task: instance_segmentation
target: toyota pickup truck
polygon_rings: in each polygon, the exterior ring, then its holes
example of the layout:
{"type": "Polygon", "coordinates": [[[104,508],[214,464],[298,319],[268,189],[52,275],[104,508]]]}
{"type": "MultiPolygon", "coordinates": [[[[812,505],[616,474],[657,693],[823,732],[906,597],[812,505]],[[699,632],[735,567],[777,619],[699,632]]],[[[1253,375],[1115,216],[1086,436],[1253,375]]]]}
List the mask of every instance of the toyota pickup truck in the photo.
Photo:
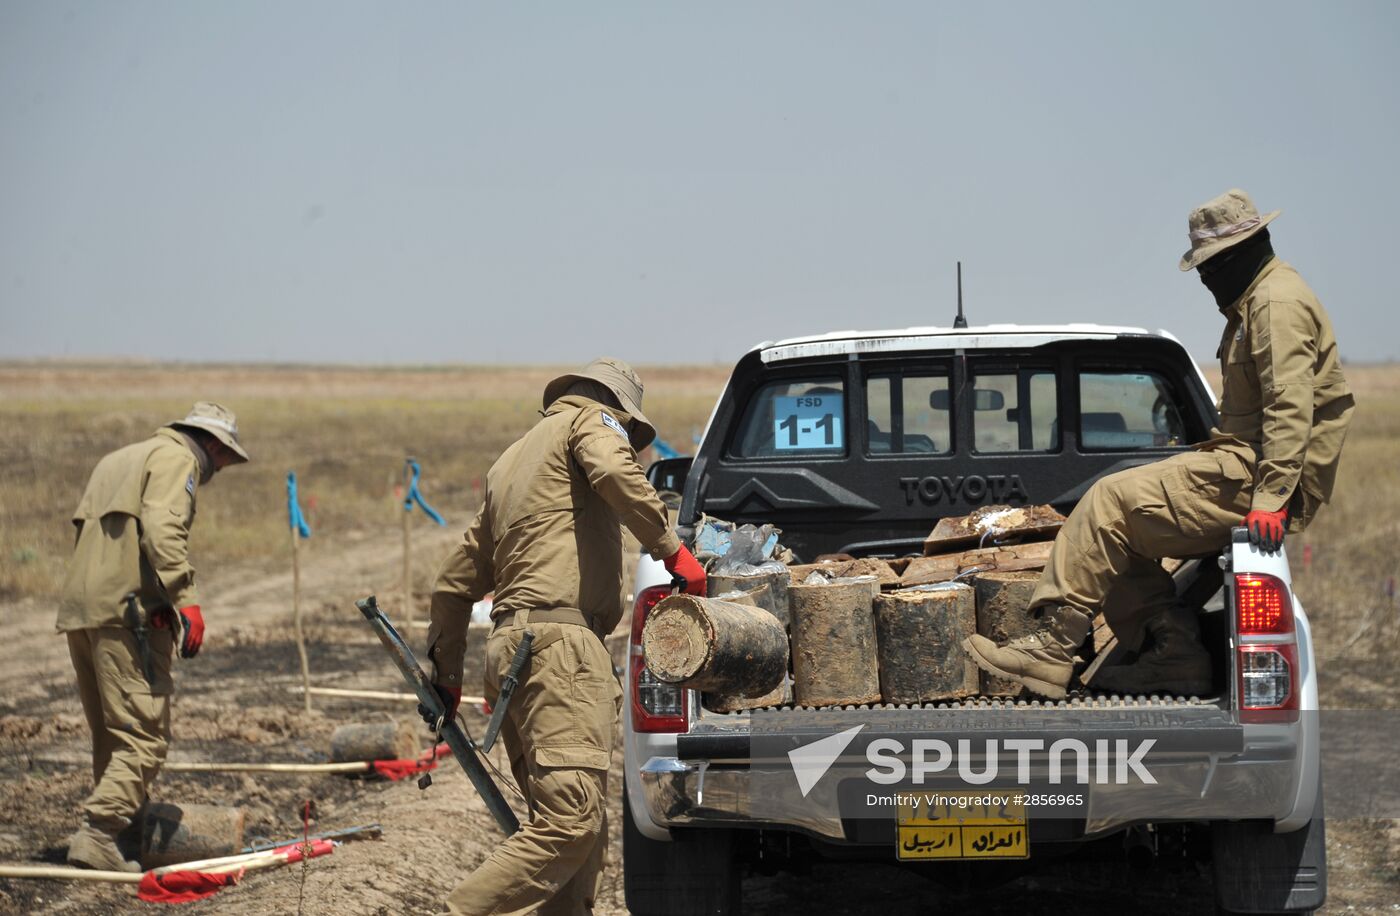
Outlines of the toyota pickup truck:
{"type": "MultiPolygon", "coordinates": [[[[724,713],[707,710],[702,695],[656,681],[647,671],[640,638],[648,611],[672,590],[662,565],[642,554],[637,570],[625,686],[624,876],[627,905],[636,915],[740,913],[740,878],[748,867],[768,872],[821,859],[898,861],[938,881],[1011,879],[1096,839],[1123,833],[1129,849],[1211,861],[1217,904],[1223,912],[1312,912],[1325,899],[1326,877],[1314,651],[1306,613],[1293,593],[1285,555],[1258,551],[1238,528],[1225,552],[1182,559],[1173,574],[1182,600],[1196,609],[1215,670],[1211,696],[1107,696],[1081,686],[1061,702],[986,696],[913,706],[779,707],[724,713]]],[[[937,519],[965,515],[980,506],[1050,504],[1067,515],[1096,478],[1163,458],[1205,439],[1218,417],[1209,384],[1180,342],[1164,331],[1071,324],[843,332],[757,345],[738,361],[693,456],[656,462],[647,472],[655,487],[681,494],[677,524],[683,535],[705,515],[737,523],[773,523],[800,563],[828,553],[889,559],[918,554],[937,519]]]]}

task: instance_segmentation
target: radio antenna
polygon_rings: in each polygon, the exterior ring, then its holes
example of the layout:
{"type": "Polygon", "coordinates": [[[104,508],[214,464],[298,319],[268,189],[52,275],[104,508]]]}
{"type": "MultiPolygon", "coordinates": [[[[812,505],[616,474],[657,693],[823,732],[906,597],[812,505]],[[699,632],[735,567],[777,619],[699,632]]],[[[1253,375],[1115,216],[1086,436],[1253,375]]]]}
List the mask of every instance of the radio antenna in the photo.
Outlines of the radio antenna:
{"type": "Polygon", "coordinates": [[[962,274],[961,269],[961,262],[957,261],[957,314],[953,324],[953,329],[964,329],[968,327],[963,308],[962,274]]]}

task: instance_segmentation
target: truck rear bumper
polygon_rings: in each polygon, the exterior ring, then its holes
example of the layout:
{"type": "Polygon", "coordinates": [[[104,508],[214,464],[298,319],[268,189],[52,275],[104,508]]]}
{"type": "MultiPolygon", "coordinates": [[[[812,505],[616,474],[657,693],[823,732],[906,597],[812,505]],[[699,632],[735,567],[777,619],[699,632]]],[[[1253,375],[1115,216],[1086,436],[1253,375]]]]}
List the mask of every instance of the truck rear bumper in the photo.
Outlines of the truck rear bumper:
{"type": "MultiPolygon", "coordinates": [[[[1188,761],[1153,767],[1158,785],[1061,786],[1062,791],[1084,795],[1083,836],[1091,837],[1143,822],[1275,819],[1285,817],[1297,774],[1293,761],[1233,759],[1188,761]]],[[[766,792],[756,805],[753,772],[749,767],[652,757],[639,771],[643,798],[650,820],[663,827],[729,827],[794,830],[837,841],[856,841],[838,792],[820,793],[804,798],[792,792],[776,796],[766,792]]]]}
{"type": "MultiPolygon", "coordinates": [[[[1081,821],[1083,836],[1101,835],[1134,823],[1177,821],[1283,819],[1293,814],[1300,774],[1300,724],[1240,725],[1217,707],[1158,705],[1146,710],[1115,709],[1110,717],[1056,709],[1054,730],[1032,731],[1035,720],[1016,717],[1049,712],[1009,710],[981,718],[971,733],[969,711],[871,709],[842,711],[863,726],[860,738],[805,793],[800,790],[788,753],[821,739],[804,730],[801,711],[784,712],[766,735],[762,719],[730,718],[704,723],[679,738],[674,755],[654,755],[638,766],[639,798],[649,819],[661,828],[705,826],[795,830],[833,841],[860,842],[867,831],[852,828],[852,821],[893,819],[892,809],[860,801],[909,791],[1054,793],[1075,797],[1073,803],[1037,810],[1036,803],[1027,803],[1027,817],[1081,821]],[[1120,738],[1128,734],[1153,735],[1157,744],[1149,761],[1150,780],[1101,778],[1108,772],[1091,763],[1086,779],[1060,754],[1052,773],[1049,747],[1078,735],[1092,749],[1096,733],[1120,738]],[[908,774],[916,771],[909,749],[914,741],[944,738],[971,760],[969,770],[984,774],[990,761],[999,776],[988,783],[962,780],[958,766],[917,781],[878,773],[868,749],[891,735],[903,741],[901,758],[908,774]],[[1015,744],[1038,734],[1041,751],[1018,753],[1015,744]],[[953,736],[975,735],[972,754],[953,736]],[[1130,718],[1135,732],[1124,731],[1130,718]]],[[[841,727],[828,712],[820,715],[826,736],[841,727]]]]}

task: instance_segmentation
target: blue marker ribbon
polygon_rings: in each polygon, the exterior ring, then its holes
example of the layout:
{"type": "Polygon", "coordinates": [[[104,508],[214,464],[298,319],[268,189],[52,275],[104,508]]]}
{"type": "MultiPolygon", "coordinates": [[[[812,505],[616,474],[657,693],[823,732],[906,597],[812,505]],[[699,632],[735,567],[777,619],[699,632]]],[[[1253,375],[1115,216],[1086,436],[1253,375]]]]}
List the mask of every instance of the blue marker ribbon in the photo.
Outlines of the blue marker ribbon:
{"type": "Polygon", "coordinates": [[[288,471],[286,484],[287,490],[289,527],[297,531],[298,535],[303,539],[311,537],[311,529],[305,518],[299,503],[296,477],[295,473],[288,471]]]}
{"type": "Polygon", "coordinates": [[[411,512],[415,503],[422,509],[425,514],[440,526],[446,526],[446,520],[431,506],[423,499],[418,485],[421,472],[419,463],[415,460],[409,460],[412,475],[409,487],[404,499],[404,508],[405,512],[411,512]]]}
{"type": "Polygon", "coordinates": [[[679,457],[679,452],[668,443],[658,437],[653,439],[651,445],[661,460],[679,457]]]}

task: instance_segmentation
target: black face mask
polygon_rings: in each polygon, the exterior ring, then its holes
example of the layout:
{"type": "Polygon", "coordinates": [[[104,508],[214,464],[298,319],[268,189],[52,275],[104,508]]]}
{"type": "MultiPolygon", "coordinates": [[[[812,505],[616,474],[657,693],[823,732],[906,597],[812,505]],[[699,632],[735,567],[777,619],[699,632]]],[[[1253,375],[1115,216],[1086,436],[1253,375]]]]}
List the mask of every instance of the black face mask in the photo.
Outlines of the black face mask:
{"type": "Polygon", "coordinates": [[[1253,237],[1206,260],[1197,269],[1200,280],[1212,294],[1219,308],[1223,310],[1240,298],[1260,272],[1274,255],[1268,229],[1265,228],[1253,237]]]}

